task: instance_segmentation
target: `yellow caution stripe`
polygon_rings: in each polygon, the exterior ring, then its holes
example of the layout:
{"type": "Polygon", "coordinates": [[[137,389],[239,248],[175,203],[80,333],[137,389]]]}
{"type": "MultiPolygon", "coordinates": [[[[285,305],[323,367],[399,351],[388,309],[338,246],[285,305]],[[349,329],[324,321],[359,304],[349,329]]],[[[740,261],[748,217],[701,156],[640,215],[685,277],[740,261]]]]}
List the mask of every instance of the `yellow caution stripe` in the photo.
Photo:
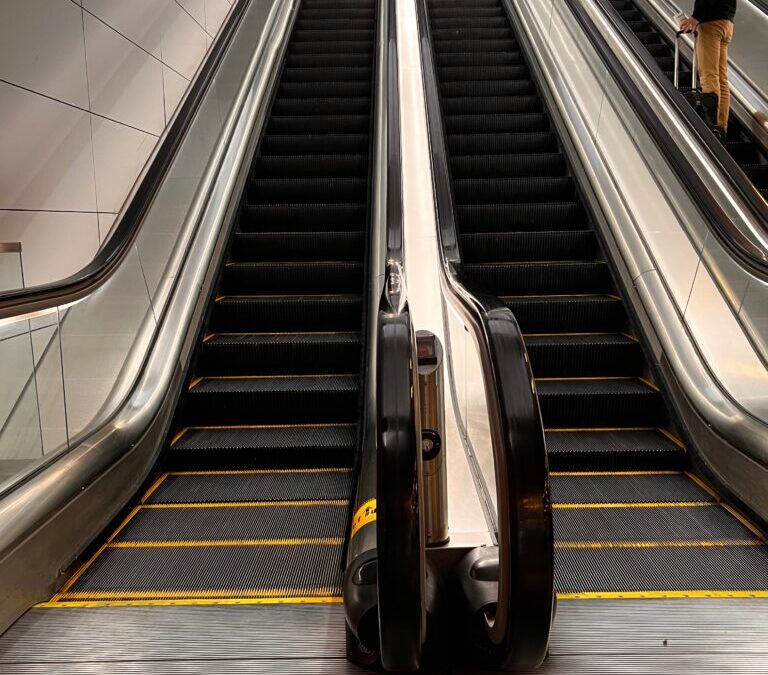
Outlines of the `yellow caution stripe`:
{"type": "Polygon", "coordinates": [[[140,509],[147,510],[188,509],[202,509],[209,508],[213,509],[265,508],[292,507],[302,508],[311,507],[345,507],[349,504],[348,500],[338,499],[340,500],[304,500],[282,501],[255,501],[233,502],[157,502],[149,504],[142,504],[140,509]]]}
{"type": "Polygon", "coordinates": [[[351,536],[353,538],[361,528],[370,523],[376,521],[377,516],[376,514],[377,504],[376,499],[371,499],[362,504],[355,513],[352,521],[351,536]]]}
{"type": "Polygon", "coordinates": [[[322,538],[249,539],[217,540],[190,540],[168,541],[132,541],[110,542],[107,547],[111,549],[167,548],[206,547],[240,547],[313,546],[339,546],[343,545],[343,539],[338,537],[322,538]]]}
{"type": "Polygon", "coordinates": [[[556,593],[558,600],[589,600],[616,599],[620,600],[639,599],[711,599],[768,598],[768,590],[668,590],[664,591],[630,591],[604,592],[556,593]]]}
{"type": "Polygon", "coordinates": [[[582,503],[557,503],[553,504],[553,509],[557,510],[570,509],[613,509],[646,508],[676,508],[699,507],[718,507],[719,505],[713,501],[691,501],[689,502],[608,502],[602,503],[598,502],[582,503]]]}
{"type": "Polygon", "coordinates": [[[618,541],[614,542],[606,541],[602,542],[596,541],[579,541],[555,542],[555,548],[560,550],[613,549],[623,549],[636,548],[640,549],[659,548],[684,548],[707,547],[730,547],[763,546],[764,542],[758,539],[735,539],[733,540],[681,540],[659,541],[618,541]]]}
{"type": "Polygon", "coordinates": [[[301,597],[232,598],[193,598],[177,599],[93,600],[53,601],[39,603],[33,607],[38,608],[84,608],[117,607],[168,606],[205,606],[228,605],[265,605],[288,604],[342,604],[343,598],[339,596],[303,596],[301,597]]]}
{"type": "Polygon", "coordinates": [[[126,590],[98,591],[80,591],[61,594],[61,600],[72,601],[140,600],[195,600],[206,599],[211,600],[234,599],[276,599],[322,597],[338,597],[339,589],[335,587],[325,587],[309,588],[294,587],[290,588],[244,589],[192,589],[172,591],[156,590],[130,591],[126,590]]]}

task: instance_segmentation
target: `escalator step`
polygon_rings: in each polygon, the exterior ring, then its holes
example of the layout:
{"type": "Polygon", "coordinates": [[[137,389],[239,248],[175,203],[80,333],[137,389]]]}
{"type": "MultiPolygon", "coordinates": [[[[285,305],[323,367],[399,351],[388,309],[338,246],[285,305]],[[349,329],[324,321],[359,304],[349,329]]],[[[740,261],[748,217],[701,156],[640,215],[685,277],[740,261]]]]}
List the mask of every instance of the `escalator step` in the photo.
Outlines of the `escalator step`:
{"type": "Polygon", "coordinates": [[[345,156],[366,153],[368,148],[368,134],[318,134],[316,135],[267,135],[263,137],[261,147],[261,155],[281,155],[285,156],[308,155],[340,155],[345,156]]]}
{"type": "Polygon", "coordinates": [[[278,333],[272,334],[214,335],[203,344],[197,371],[200,376],[293,374],[341,374],[351,372],[360,366],[361,348],[359,333],[278,333]]]}
{"type": "Polygon", "coordinates": [[[359,262],[312,262],[234,262],[226,265],[221,287],[223,293],[231,295],[310,294],[314,293],[333,294],[355,293],[363,286],[363,264],[359,262]]]}
{"type": "Polygon", "coordinates": [[[505,17],[504,10],[497,5],[493,6],[471,5],[463,5],[465,6],[445,7],[439,7],[435,6],[429,13],[432,18],[452,18],[475,17],[489,16],[494,17],[505,17]]]}
{"type": "Polygon", "coordinates": [[[435,17],[431,19],[430,24],[433,29],[468,28],[505,28],[508,24],[505,16],[464,16],[462,17],[435,17]]]}
{"type": "Polygon", "coordinates": [[[333,133],[337,134],[344,133],[359,134],[367,132],[370,124],[368,115],[307,115],[305,116],[272,116],[267,127],[267,133],[278,135],[300,135],[333,133]]]}
{"type": "Polygon", "coordinates": [[[493,81],[479,79],[470,81],[459,81],[440,84],[441,95],[445,97],[477,97],[500,96],[520,96],[533,94],[537,91],[532,81],[526,80],[515,80],[493,81]]]}
{"type": "Polygon", "coordinates": [[[572,593],[671,592],[693,591],[692,597],[697,597],[702,589],[717,591],[739,591],[762,590],[768,586],[768,552],[764,546],[724,546],[720,547],[652,547],[627,549],[609,548],[555,550],[555,590],[560,593],[572,593]]]}
{"type": "Polygon", "coordinates": [[[205,472],[181,474],[168,474],[157,488],[144,503],[153,504],[213,503],[268,501],[346,500],[353,490],[353,474],[351,469],[313,469],[309,470],[274,470],[246,472],[205,472]]]}
{"type": "Polygon", "coordinates": [[[450,153],[454,158],[461,155],[496,155],[546,153],[557,151],[558,147],[555,135],[550,132],[540,132],[536,133],[509,133],[499,134],[495,133],[455,134],[449,136],[447,145],[450,153]]]}
{"type": "Polygon", "coordinates": [[[545,132],[549,129],[549,119],[544,113],[521,113],[515,114],[458,115],[452,115],[445,118],[445,130],[449,134],[496,133],[500,134],[509,133],[522,133],[545,132]]]}
{"type": "MultiPolygon", "coordinates": [[[[311,597],[340,595],[342,570],[342,545],[335,544],[320,544],[260,546],[219,546],[131,548],[107,548],[62,597],[62,601],[87,599],[110,600],[195,598],[213,599],[267,597],[311,597]]],[[[318,517],[313,513],[307,517],[318,517]]]]}
{"type": "Polygon", "coordinates": [[[677,472],[621,472],[612,474],[604,473],[565,475],[559,474],[550,476],[550,486],[552,499],[555,504],[655,504],[688,502],[697,503],[716,503],[716,499],[685,474],[677,472]]]}
{"type": "Polygon", "coordinates": [[[169,466],[176,470],[237,469],[280,469],[330,467],[352,467],[357,440],[356,424],[343,425],[212,428],[189,428],[171,447],[168,458],[169,466]]]}
{"type": "Polygon", "coordinates": [[[449,53],[492,52],[502,52],[506,51],[511,52],[520,51],[516,43],[508,39],[494,39],[496,38],[482,39],[475,38],[467,36],[460,39],[438,39],[433,42],[436,55],[449,53]]]}
{"type": "Polygon", "coordinates": [[[339,42],[361,40],[372,42],[374,38],[374,30],[305,30],[298,29],[293,31],[292,36],[293,43],[302,42],[313,42],[328,41],[339,42]]]}
{"type": "Polygon", "coordinates": [[[664,420],[664,406],[660,394],[652,387],[641,380],[632,378],[610,379],[590,379],[537,380],[536,384],[543,422],[546,428],[570,428],[641,427],[656,426],[664,420]]]}
{"type": "Polygon", "coordinates": [[[555,509],[553,516],[555,539],[558,544],[565,542],[655,542],[746,541],[755,540],[755,535],[718,504],[709,503],[704,506],[676,506],[616,508],[608,507],[555,509]]]}
{"type": "Polygon", "coordinates": [[[540,177],[563,176],[566,170],[564,159],[559,153],[540,153],[538,154],[507,154],[485,155],[466,155],[454,157],[450,162],[453,179],[490,177],[503,178],[540,177]]]}
{"type": "Polygon", "coordinates": [[[570,177],[542,177],[534,178],[527,177],[523,178],[491,178],[457,179],[453,181],[455,199],[459,206],[470,204],[498,204],[547,203],[557,200],[561,202],[567,202],[575,198],[575,189],[573,181],[570,177]]]}
{"type": "Polygon", "coordinates": [[[462,10],[466,7],[476,8],[487,7],[497,8],[499,6],[497,0],[429,0],[428,5],[431,13],[432,9],[447,8],[461,8],[462,10]]]}
{"type": "Polygon", "coordinates": [[[464,98],[466,97],[446,98],[443,102],[443,110],[447,116],[467,115],[539,113],[541,109],[541,103],[538,97],[527,95],[519,96],[495,96],[464,98]]]}
{"type": "Polygon", "coordinates": [[[656,469],[669,470],[681,469],[687,462],[685,451],[658,429],[601,430],[547,431],[546,436],[550,468],[554,471],[586,471],[651,470],[656,469]]]}
{"type": "Polygon", "coordinates": [[[273,232],[286,231],[291,232],[304,230],[309,232],[328,231],[362,231],[366,225],[367,211],[365,204],[355,203],[346,203],[330,204],[322,203],[292,204],[273,204],[245,205],[240,216],[239,225],[240,230],[246,232],[273,232]]]}
{"type": "Polygon", "coordinates": [[[597,242],[594,232],[590,230],[575,231],[474,233],[461,235],[460,240],[463,260],[469,263],[478,262],[496,262],[505,261],[512,262],[533,260],[546,258],[553,261],[560,260],[594,260],[597,250],[597,242]]]}
{"type": "Polygon", "coordinates": [[[369,41],[353,39],[345,41],[324,41],[304,42],[294,43],[289,46],[289,54],[304,55],[312,54],[314,55],[347,53],[348,54],[372,54],[373,48],[369,41]]]}
{"type": "Polygon", "coordinates": [[[523,65],[511,65],[507,66],[486,66],[482,67],[462,66],[452,66],[438,67],[438,73],[441,82],[446,83],[458,81],[501,80],[528,80],[530,76],[530,72],[527,66],[523,65]]]}
{"type": "Polygon", "coordinates": [[[306,296],[261,296],[223,297],[216,300],[210,327],[212,331],[241,333],[249,332],[344,331],[355,331],[360,329],[361,321],[362,301],[359,295],[310,295],[306,296]]]}
{"type": "Polygon", "coordinates": [[[303,82],[284,82],[279,85],[277,95],[281,98],[287,98],[360,97],[369,96],[371,91],[370,81],[342,81],[328,82],[305,81],[303,82]]]}
{"type": "Polygon", "coordinates": [[[248,192],[248,201],[250,205],[287,203],[292,204],[317,204],[321,203],[328,204],[352,203],[359,202],[364,206],[367,194],[367,180],[363,178],[324,178],[256,178],[251,180],[248,192]]]}
{"type": "Polygon", "coordinates": [[[370,67],[326,67],[322,68],[284,68],[281,83],[301,83],[320,82],[325,83],[370,82],[372,72],[370,67]]]}
{"type": "Polygon", "coordinates": [[[203,379],[192,385],[188,393],[185,415],[189,424],[198,426],[283,424],[348,423],[356,422],[359,387],[359,375],[321,375],[295,376],[243,377],[203,379]]]}
{"type": "Polygon", "coordinates": [[[505,51],[494,52],[482,51],[480,52],[447,52],[436,56],[435,61],[438,67],[455,66],[473,66],[478,67],[511,65],[519,65],[524,61],[521,52],[505,51]]]}
{"type": "Polygon", "coordinates": [[[502,298],[503,303],[512,311],[524,333],[583,332],[614,332],[624,330],[627,322],[625,309],[621,300],[611,296],[588,295],[584,296],[544,296],[525,298],[502,298]]]}
{"type": "Polygon", "coordinates": [[[365,237],[363,232],[235,232],[232,256],[235,261],[271,261],[276,262],[290,259],[294,261],[338,258],[340,260],[362,260],[364,256],[365,237]]]}
{"type": "Polygon", "coordinates": [[[533,295],[564,295],[584,293],[601,293],[610,291],[611,279],[607,264],[601,261],[591,262],[554,261],[530,263],[524,262],[514,263],[468,264],[463,266],[466,273],[479,287],[487,289],[500,296],[533,295]]]}
{"type": "Polygon", "coordinates": [[[535,377],[638,376],[643,373],[644,361],[642,349],[636,340],[622,334],[583,334],[571,335],[560,335],[534,336],[525,337],[525,341],[533,372],[535,377]]]}
{"type": "Polygon", "coordinates": [[[369,8],[364,7],[352,4],[345,7],[340,4],[336,6],[324,8],[313,8],[303,5],[299,13],[300,19],[342,19],[346,18],[365,19],[375,19],[375,8],[372,2],[369,8]]]}
{"type": "MultiPolygon", "coordinates": [[[[319,97],[317,98],[278,98],[273,102],[272,113],[276,115],[286,116],[295,115],[339,115],[370,114],[370,100],[365,97],[319,97]]],[[[315,59],[320,58],[313,55],[306,58],[315,59]]]]}
{"type": "Polygon", "coordinates": [[[437,51],[441,51],[439,47],[442,41],[489,40],[505,40],[510,47],[517,44],[512,40],[513,36],[512,31],[507,27],[503,28],[465,28],[435,29],[431,31],[432,35],[438,46],[437,51]]]}
{"type": "Polygon", "coordinates": [[[256,162],[253,174],[256,178],[352,178],[367,174],[368,164],[368,156],[361,154],[352,155],[309,155],[287,156],[283,155],[269,156],[263,156],[256,162]]]}
{"type": "Polygon", "coordinates": [[[142,508],[118,534],[113,541],[117,543],[128,542],[196,542],[237,541],[264,542],[285,540],[342,539],[347,519],[348,504],[346,500],[313,504],[303,499],[296,505],[269,502],[251,505],[234,505],[176,504],[172,506],[153,505],[149,508],[142,508]],[[310,509],[313,517],[308,517],[310,509]]]}
{"type": "Polygon", "coordinates": [[[373,30],[374,26],[374,21],[373,17],[347,17],[343,18],[335,17],[326,17],[322,18],[316,17],[307,18],[300,15],[296,22],[295,27],[301,30],[373,30]]]}
{"type": "Polygon", "coordinates": [[[506,230],[520,231],[565,230],[583,230],[587,222],[584,210],[578,201],[565,201],[563,202],[551,202],[507,204],[470,204],[456,207],[456,215],[460,230],[467,233],[476,232],[502,232],[506,230]]]}

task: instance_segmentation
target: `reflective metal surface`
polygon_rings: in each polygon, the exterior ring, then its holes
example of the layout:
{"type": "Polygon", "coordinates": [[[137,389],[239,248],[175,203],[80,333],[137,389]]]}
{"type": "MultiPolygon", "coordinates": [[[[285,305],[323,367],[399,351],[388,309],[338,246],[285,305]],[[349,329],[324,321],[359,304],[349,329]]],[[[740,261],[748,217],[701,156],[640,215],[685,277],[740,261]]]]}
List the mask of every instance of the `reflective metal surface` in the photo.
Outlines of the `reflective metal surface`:
{"type": "MultiPolygon", "coordinates": [[[[700,443],[701,458],[718,479],[764,518],[768,512],[768,502],[765,498],[768,475],[768,370],[753,338],[745,329],[740,299],[738,313],[731,302],[736,295],[733,279],[739,271],[731,266],[722,275],[714,264],[723,259],[701,253],[713,243],[686,191],[676,179],[599,60],[577,28],[567,9],[559,4],[515,0],[515,8],[528,35],[554,107],[562,112],[558,122],[573,142],[569,150],[589,183],[592,200],[605,218],[604,233],[618,254],[617,262],[629,272],[629,300],[635,302],[658,347],[657,360],[669,362],[672,374],[685,394],[685,404],[691,407],[721,441],[700,443]],[[737,469],[733,452],[741,453],[755,465],[750,475],[737,469]],[[724,279],[731,279],[729,293],[717,285],[724,279]],[[578,81],[571,75],[577,63],[578,81]]],[[[585,10],[595,13],[591,3],[584,2],[585,10]]],[[[747,286],[759,281],[745,276],[747,286]]]]}
{"type": "MultiPolygon", "coordinates": [[[[3,598],[0,626],[5,627],[33,602],[43,598],[60,581],[57,577],[114,516],[141,483],[156,458],[175,397],[216,268],[216,258],[225,240],[233,206],[230,199],[246,179],[243,159],[250,155],[264,117],[264,105],[275,77],[294,4],[287,1],[272,5],[252,4],[244,20],[251,28],[238,37],[248,43],[250,56],[244,73],[241,61],[230,64],[239,71],[241,85],[235,89],[213,153],[198,158],[204,171],[170,255],[164,278],[168,285],[163,306],[153,304],[141,269],[139,252],[135,250],[117,275],[89,297],[57,314],[53,325],[60,331],[66,418],[80,427],[69,431],[70,452],[56,455],[55,460],[15,490],[8,490],[0,502],[0,592],[3,598]],[[81,341],[92,344],[102,356],[107,375],[93,368],[90,356],[80,348],[81,341]],[[87,393],[72,408],[68,387],[72,380],[87,393]],[[112,321],[121,327],[123,340],[112,340],[108,328],[112,321]],[[90,380],[95,380],[100,395],[91,395],[90,380]]],[[[23,329],[18,335],[24,336],[39,329],[39,319],[6,325],[4,331],[23,329]]],[[[228,72],[226,56],[220,72],[228,72]]],[[[49,359],[59,350],[48,349],[49,359]]]]}

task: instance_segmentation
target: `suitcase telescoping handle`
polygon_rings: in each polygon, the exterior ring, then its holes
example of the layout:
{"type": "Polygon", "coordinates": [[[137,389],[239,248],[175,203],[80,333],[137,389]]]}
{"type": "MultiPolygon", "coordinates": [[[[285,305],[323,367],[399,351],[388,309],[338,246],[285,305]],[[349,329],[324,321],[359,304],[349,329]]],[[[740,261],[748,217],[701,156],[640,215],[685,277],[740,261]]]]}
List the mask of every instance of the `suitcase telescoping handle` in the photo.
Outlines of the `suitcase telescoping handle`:
{"type": "MultiPolygon", "coordinates": [[[[680,85],[680,66],[681,62],[680,47],[680,42],[683,35],[687,34],[687,31],[679,31],[676,33],[674,54],[674,86],[679,89],[680,85]]],[[[698,85],[697,78],[697,34],[693,31],[693,51],[692,62],[691,89],[696,90],[698,85]]]]}

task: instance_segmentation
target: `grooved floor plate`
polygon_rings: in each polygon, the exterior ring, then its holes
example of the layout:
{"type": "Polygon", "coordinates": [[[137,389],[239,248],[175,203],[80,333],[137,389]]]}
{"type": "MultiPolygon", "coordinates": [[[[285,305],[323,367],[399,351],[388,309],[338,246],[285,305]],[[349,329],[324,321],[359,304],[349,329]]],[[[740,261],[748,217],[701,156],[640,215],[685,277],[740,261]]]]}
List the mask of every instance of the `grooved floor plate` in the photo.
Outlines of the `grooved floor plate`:
{"type": "Polygon", "coordinates": [[[550,477],[551,496],[554,503],[596,504],[601,503],[639,503],[692,502],[713,502],[714,498],[684,473],[657,474],[639,473],[626,475],[617,474],[611,475],[554,475],[550,477]]]}
{"type": "Polygon", "coordinates": [[[169,474],[145,502],[150,504],[165,503],[275,501],[320,500],[348,499],[352,489],[352,471],[347,469],[342,470],[270,471],[247,473],[215,473],[169,474]]]}
{"type": "Polygon", "coordinates": [[[291,546],[218,546],[167,548],[107,548],[62,596],[61,601],[86,599],[187,598],[221,598],[338,596],[341,591],[341,545],[311,545],[291,546]]]}
{"type": "Polygon", "coordinates": [[[230,540],[271,540],[332,538],[341,540],[345,535],[348,510],[348,505],[345,501],[320,504],[302,503],[298,505],[287,505],[277,502],[273,505],[213,506],[187,506],[180,504],[171,507],[157,506],[142,508],[118,534],[113,542],[190,542],[230,540]]]}

